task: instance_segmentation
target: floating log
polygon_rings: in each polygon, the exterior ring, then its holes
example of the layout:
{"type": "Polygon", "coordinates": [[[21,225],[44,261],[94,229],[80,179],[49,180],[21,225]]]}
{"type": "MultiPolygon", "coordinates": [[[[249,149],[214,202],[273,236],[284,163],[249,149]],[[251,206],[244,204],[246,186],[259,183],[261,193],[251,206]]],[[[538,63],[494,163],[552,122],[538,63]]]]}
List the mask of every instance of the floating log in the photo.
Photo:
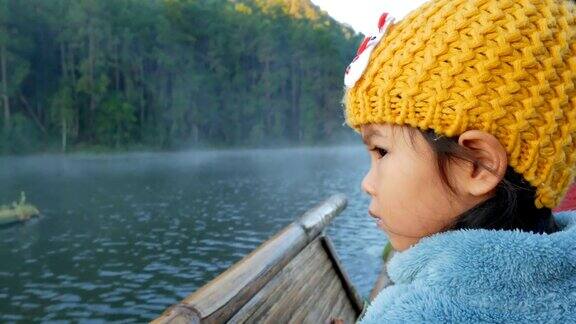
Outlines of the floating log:
{"type": "Polygon", "coordinates": [[[0,206],[0,225],[9,225],[14,223],[23,222],[30,219],[35,216],[39,215],[38,209],[34,206],[26,202],[26,198],[24,192],[21,192],[21,197],[19,203],[13,202],[11,206],[0,206]]]}
{"type": "Polygon", "coordinates": [[[294,322],[323,323],[332,319],[341,319],[346,323],[353,323],[362,311],[363,304],[360,297],[340,263],[329,238],[324,234],[324,230],[331,220],[345,208],[347,203],[345,195],[339,194],[331,197],[311,209],[223,273],[176,305],[170,307],[151,323],[243,323],[248,322],[269,323],[294,322]]]}

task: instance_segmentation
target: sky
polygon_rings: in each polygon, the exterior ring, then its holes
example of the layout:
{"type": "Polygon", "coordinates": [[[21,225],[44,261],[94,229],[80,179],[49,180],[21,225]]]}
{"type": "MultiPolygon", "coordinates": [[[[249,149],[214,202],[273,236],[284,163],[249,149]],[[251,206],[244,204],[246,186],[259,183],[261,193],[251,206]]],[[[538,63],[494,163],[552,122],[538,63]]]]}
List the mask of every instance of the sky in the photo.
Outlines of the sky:
{"type": "Polygon", "coordinates": [[[366,34],[374,33],[377,28],[377,23],[380,16],[385,11],[396,17],[397,20],[401,19],[412,10],[416,8],[428,0],[311,0],[335,19],[352,27],[357,31],[366,34]]]}

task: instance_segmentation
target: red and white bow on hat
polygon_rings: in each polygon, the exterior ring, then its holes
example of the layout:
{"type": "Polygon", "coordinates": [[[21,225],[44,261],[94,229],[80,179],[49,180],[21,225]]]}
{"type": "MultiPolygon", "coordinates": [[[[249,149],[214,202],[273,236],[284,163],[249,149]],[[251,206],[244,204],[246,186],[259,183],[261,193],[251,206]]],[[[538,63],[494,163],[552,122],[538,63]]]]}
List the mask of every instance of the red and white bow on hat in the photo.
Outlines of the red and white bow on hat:
{"type": "Polygon", "coordinates": [[[381,16],[378,23],[378,33],[375,35],[370,35],[365,38],[360,45],[356,54],[350,65],[346,68],[344,82],[346,87],[349,88],[353,87],[363,74],[368,64],[371,53],[376,46],[381,40],[385,34],[389,26],[394,22],[395,18],[385,12],[381,16]]]}

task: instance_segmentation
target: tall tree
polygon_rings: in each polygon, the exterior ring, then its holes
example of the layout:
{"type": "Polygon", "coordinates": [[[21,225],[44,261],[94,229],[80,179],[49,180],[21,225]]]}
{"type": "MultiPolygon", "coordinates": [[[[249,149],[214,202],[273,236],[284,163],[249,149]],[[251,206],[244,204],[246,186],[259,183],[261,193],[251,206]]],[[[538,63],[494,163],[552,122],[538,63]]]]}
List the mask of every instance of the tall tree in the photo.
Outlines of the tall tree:
{"type": "Polygon", "coordinates": [[[337,133],[343,116],[340,107],[342,72],[360,38],[351,29],[337,23],[307,0],[121,0],[111,1],[89,0],[0,0],[0,101],[4,130],[11,129],[0,134],[0,152],[14,152],[15,147],[29,147],[14,139],[26,139],[30,149],[56,147],[66,151],[76,146],[100,145],[119,148],[135,144],[164,148],[187,147],[205,144],[241,145],[268,145],[274,143],[313,143],[325,140],[337,133]]]}

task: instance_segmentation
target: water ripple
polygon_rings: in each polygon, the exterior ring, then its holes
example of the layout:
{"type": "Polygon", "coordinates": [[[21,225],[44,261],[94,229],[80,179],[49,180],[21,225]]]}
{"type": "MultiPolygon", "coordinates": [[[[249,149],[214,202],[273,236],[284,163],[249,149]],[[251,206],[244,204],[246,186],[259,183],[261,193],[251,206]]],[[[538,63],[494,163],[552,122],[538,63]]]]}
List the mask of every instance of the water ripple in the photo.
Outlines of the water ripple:
{"type": "Polygon", "coordinates": [[[344,192],[350,200],[347,209],[337,217],[327,232],[354,284],[363,295],[367,295],[381,266],[380,255],[386,239],[366,214],[368,198],[360,192],[360,183],[369,161],[362,148],[338,148],[208,151],[180,153],[144,153],[107,156],[49,156],[0,158],[0,197],[17,197],[22,189],[44,214],[33,222],[0,230],[0,260],[11,260],[0,264],[0,322],[25,321],[45,321],[142,322],[155,318],[168,306],[178,301],[219,274],[318,202],[335,193],[344,192]]]}

